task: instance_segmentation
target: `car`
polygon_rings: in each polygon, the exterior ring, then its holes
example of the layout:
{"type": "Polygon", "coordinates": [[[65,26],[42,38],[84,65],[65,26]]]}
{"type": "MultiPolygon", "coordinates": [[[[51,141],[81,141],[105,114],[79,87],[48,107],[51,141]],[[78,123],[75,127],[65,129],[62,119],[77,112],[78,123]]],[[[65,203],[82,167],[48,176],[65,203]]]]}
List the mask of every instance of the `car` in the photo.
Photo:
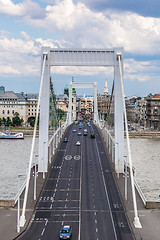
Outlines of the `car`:
{"type": "Polygon", "coordinates": [[[95,136],[94,132],[91,132],[90,137],[91,138],[95,138],[95,136]]]}
{"type": "Polygon", "coordinates": [[[76,129],[73,129],[72,132],[76,132],[76,129]]]}
{"type": "Polygon", "coordinates": [[[80,136],[83,134],[80,132],[78,132],[77,135],[80,136]]]}
{"type": "Polygon", "coordinates": [[[66,225],[64,226],[63,226],[62,230],[60,232],[60,239],[59,237],[60,240],[65,239],[69,239],[70,240],[72,236],[72,229],[70,225],[66,225]]]}
{"type": "Polygon", "coordinates": [[[63,142],[68,142],[68,138],[64,138],[63,142]]]}
{"type": "Polygon", "coordinates": [[[77,141],[76,144],[76,146],[80,146],[81,145],[80,141],[77,141]]]}

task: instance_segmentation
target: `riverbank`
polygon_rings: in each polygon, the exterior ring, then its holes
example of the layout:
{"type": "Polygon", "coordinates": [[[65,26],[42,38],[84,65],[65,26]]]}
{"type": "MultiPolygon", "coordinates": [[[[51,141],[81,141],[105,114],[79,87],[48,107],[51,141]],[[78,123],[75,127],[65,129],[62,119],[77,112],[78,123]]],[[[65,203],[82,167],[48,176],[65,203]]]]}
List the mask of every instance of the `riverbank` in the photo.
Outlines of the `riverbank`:
{"type": "MultiPolygon", "coordinates": [[[[139,137],[146,138],[160,138],[160,131],[150,131],[143,130],[139,131],[129,131],[129,137],[136,138],[141,138],[139,137]]],[[[34,130],[32,129],[23,129],[19,128],[21,129],[13,129],[10,131],[15,132],[21,132],[23,133],[25,137],[30,136],[28,137],[33,136],[33,134],[34,130]]],[[[39,136],[39,130],[37,130],[37,134],[35,135],[39,136]]],[[[112,136],[115,134],[113,133],[115,132],[111,131],[112,136]]],[[[0,129],[0,131],[4,131],[4,129],[0,129]]],[[[124,134],[126,137],[126,132],[124,134]]]]}

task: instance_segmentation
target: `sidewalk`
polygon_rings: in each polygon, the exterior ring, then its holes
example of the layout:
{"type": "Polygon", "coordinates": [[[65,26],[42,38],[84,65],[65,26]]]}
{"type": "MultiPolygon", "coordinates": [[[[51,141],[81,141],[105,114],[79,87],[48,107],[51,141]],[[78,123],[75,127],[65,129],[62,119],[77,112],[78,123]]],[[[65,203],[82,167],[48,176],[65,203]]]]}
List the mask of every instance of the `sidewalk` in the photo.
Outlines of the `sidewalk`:
{"type": "Polygon", "coordinates": [[[160,217],[160,209],[146,209],[137,191],[136,192],[137,205],[138,209],[138,214],[140,222],[142,226],[142,228],[141,229],[135,228],[134,223],[133,225],[134,215],[133,202],[131,189],[131,185],[130,178],[127,179],[127,186],[128,186],[127,190],[128,192],[127,201],[125,200],[124,187],[124,181],[125,179],[122,174],[121,173],[118,180],[116,175],[116,177],[120,192],[124,205],[126,209],[127,215],[136,240],[160,240],[160,223],[159,225],[160,217]]]}
{"type": "MultiPolygon", "coordinates": [[[[13,208],[5,207],[7,208],[0,207],[0,239],[5,240],[12,240],[16,238],[20,233],[18,235],[17,230],[17,206],[16,206],[13,208]]],[[[22,229],[21,227],[21,232],[24,231],[28,224],[30,219],[31,219],[35,205],[36,205],[36,200],[33,200],[33,186],[34,181],[33,177],[31,177],[29,191],[27,204],[26,213],[26,222],[24,227],[22,229]]],[[[45,179],[43,179],[42,174],[37,174],[39,175],[37,179],[37,196],[39,196],[44,183],[45,179]]],[[[23,193],[20,200],[20,206],[22,212],[24,193],[23,193]]]]}

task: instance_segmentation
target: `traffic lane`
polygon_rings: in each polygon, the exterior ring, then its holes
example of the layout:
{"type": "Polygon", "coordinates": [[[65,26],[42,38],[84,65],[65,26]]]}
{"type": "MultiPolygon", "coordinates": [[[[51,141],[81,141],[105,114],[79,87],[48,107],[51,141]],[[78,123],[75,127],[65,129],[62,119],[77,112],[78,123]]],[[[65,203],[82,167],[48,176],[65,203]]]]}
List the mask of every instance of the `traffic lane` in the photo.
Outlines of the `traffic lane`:
{"type": "MultiPolygon", "coordinates": [[[[55,202],[55,199],[53,199],[52,193],[55,194],[55,191],[57,182],[56,182],[59,178],[58,179],[59,172],[61,169],[61,161],[63,157],[65,151],[61,151],[66,149],[62,147],[66,146],[67,145],[63,143],[61,144],[62,148],[58,153],[58,157],[56,158],[55,163],[56,165],[58,162],[58,167],[57,165],[53,167],[55,169],[51,169],[54,171],[51,171],[50,180],[48,181],[47,182],[46,186],[45,191],[46,192],[42,193],[41,200],[38,206],[38,208],[34,217],[32,220],[33,223],[30,228],[27,234],[26,235],[26,239],[35,239],[34,237],[43,235],[42,236],[47,232],[44,228],[44,224],[49,224],[47,223],[52,222],[50,218],[51,218],[51,209],[53,206],[51,208],[51,202],[55,202]],[[32,233],[32,229],[34,229],[34,234],[32,233]],[[46,211],[42,210],[42,208],[46,210],[46,211]],[[52,189],[49,188],[52,187],[52,189]],[[52,178],[52,182],[51,180],[52,178]],[[47,192],[47,196],[46,194],[47,192]],[[35,232],[36,230],[36,234],[35,232]]],[[[57,208],[63,209],[61,210],[64,211],[64,205],[61,201],[57,208]]],[[[59,226],[59,223],[55,223],[58,224],[59,226]]],[[[58,236],[59,235],[55,236],[58,237],[58,236]]],[[[25,240],[25,235],[24,238],[25,240]]]]}
{"type": "Polygon", "coordinates": [[[127,239],[132,240],[133,238],[127,219],[123,206],[117,187],[117,186],[115,182],[114,177],[112,173],[108,158],[107,157],[104,146],[101,141],[101,138],[99,133],[95,126],[93,126],[96,134],[97,144],[97,148],[99,149],[99,153],[102,165],[103,173],[104,173],[104,177],[106,184],[108,195],[112,212],[113,218],[115,225],[116,231],[119,238],[120,239],[129,240],[127,239]]]}
{"type": "MultiPolygon", "coordinates": [[[[77,162],[75,165],[75,161],[73,157],[75,153],[75,150],[73,146],[72,151],[73,152],[67,151],[66,152],[67,156],[69,156],[69,153],[72,158],[68,158],[64,160],[64,164],[62,169],[61,176],[61,177],[66,180],[59,186],[60,190],[59,191],[63,194],[59,194],[55,196],[59,198],[57,199],[62,199],[62,200],[56,208],[57,209],[61,209],[61,211],[65,213],[59,215],[59,217],[58,221],[63,223],[62,224],[62,225],[66,224],[70,224],[74,228],[73,231],[73,236],[76,240],[77,236],[75,235],[78,233],[77,224],[79,220],[79,178],[74,178],[72,173],[76,171],[73,170],[80,168],[76,165],[80,164],[77,162]],[[72,210],[74,209],[75,214],[71,213],[71,208],[72,210]]],[[[71,140],[68,144],[72,144],[75,140],[71,140]]],[[[76,175],[80,175],[78,173],[78,171],[76,175]]],[[[77,154],[77,149],[76,152],[77,154]]]]}
{"type": "Polygon", "coordinates": [[[87,181],[85,182],[88,183],[87,188],[85,184],[82,190],[82,228],[83,230],[81,234],[81,239],[85,239],[89,237],[89,239],[93,238],[94,239],[116,239],[116,235],[115,231],[114,224],[111,218],[111,213],[109,209],[108,200],[106,196],[104,185],[102,178],[102,174],[97,156],[96,155],[95,139],[86,139],[88,145],[85,143],[84,148],[86,145],[86,154],[82,155],[85,156],[85,166],[83,169],[83,173],[84,175],[84,170],[88,168],[88,172],[86,171],[85,180],[83,177],[83,181],[87,181]]]}

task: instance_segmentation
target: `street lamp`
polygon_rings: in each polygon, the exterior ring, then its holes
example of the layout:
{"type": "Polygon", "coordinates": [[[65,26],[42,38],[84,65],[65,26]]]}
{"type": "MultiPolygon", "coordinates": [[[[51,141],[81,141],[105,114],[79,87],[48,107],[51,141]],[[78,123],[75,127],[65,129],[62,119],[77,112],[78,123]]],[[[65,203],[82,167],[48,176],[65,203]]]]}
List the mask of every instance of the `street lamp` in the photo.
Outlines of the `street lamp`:
{"type": "MultiPolygon", "coordinates": [[[[36,200],[36,179],[38,175],[38,166],[37,161],[35,161],[34,170],[33,174],[34,172],[34,200],[36,200]]],[[[38,155],[35,155],[35,157],[38,157],[38,155]]]]}
{"type": "Polygon", "coordinates": [[[124,156],[125,160],[125,171],[124,175],[125,179],[125,198],[127,201],[127,179],[128,175],[127,170],[127,156],[124,156]]]}
{"type": "Polygon", "coordinates": [[[19,174],[18,177],[18,196],[17,211],[17,231],[19,234],[20,230],[20,197],[21,193],[20,191],[20,187],[19,184],[20,186],[19,182],[19,178],[23,177],[25,175],[19,174]]]}

